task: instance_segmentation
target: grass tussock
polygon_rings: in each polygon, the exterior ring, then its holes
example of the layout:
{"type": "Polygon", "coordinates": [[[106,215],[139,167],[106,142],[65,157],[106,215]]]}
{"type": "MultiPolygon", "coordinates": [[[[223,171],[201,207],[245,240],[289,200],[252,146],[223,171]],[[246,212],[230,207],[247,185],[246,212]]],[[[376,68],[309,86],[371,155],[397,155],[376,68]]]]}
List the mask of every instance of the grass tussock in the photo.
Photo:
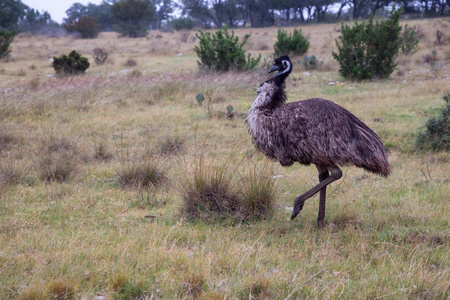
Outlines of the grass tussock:
{"type": "Polygon", "coordinates": [[[0,154],[3,152],[8,150],[12,148],[17,141],[17,139],[14,134],[12,130],[8,127],[0,126],[0,154]]]}
{"type": "Polygon", "coordinates": [[[265,168],[259,169],[256,166],[243,177],[239,178],[239,170],[233,166],[234,164],[229,161],[221,165],[216,165],[206,163],[204,158],[200,157],[198,160],[183,177],[180,188],[180,192],[183,200],[182,213],[192,220],[202,220],[208,222],[223,221],[238,222],[264,219],[270,217],[273,212],[275,196],[274,182],[271,177],[267,174],[265,168]]]}
{"type": "Polygon", "coordinates": [[[0,184],[7,185],[13,185],[22,183],[29,171],[28,166],[24,162],[20,161],[16,162],[10,158],[5,160],[0,161],[0,184]]]}
{"type": "Polygon", "coordinates": [[[75,287],[69,282],[70,281],[58,279],[60,280],[55,280],[49,283],[48,290],[48,294],[50,299],[55,300],[70,300],[75,299],[75,287]]]}
{"type": "Polygon", "coordinates": [[[113,156],[105,140],[100,140],[94,143],[94,152],[93,157],[95,160],[104,161],[108,161],[113,158],[113,156]]]}
{"type": "Polygon", "coordinates": [[[206,281],[203,275],[196,273],[192,273],[187,276],[184,281],[183,288],[183,293],[185,297],[196,299],[202,294],[206,285],[206,281]]]}
{"type": "Polygon", "coordinates": [[[248,168],[247,174],[245,176],[240,182],[241,186],[240,193],[243,213],[246,219],[257,220],[264,219],[270,217],[274,210],[275,198],[275,183],[273,178],[268,171],[268,165],[259,166],[255,164],[253,167],[248,168]]]}
{"type": "Polygon", "coordinates": [[[165,136],[163,140],[159,143],[159,151],[160,155],[170,156],[180,154],[184,149],[185,139],[179,136],[175,136],[169,135],[171,136],[165,136]]]}
{"type": "Polygon", "coordinates": [[[153,155],[151,150],[146,147],[140,151],[138,147],[130,147],[125,145],[122,139],[118,145],[116,142],[117,154],[117,158],[116,177],[118,182],[122,188],[132,188],[153,189],[159,187],[165,182],[167,182],[166,169],[167,167],[165,161],[155,155],[153,155]]]}
{"type": "Polygon", "coordinates": [[[57,182],[61,183],[66,181],[76,173],[78,167],[77,148],[75,143],[64,137],[49,136],[51,137],[42,140],[35,159],[35,168],[38,174],[38,176],[42,181],[53,182],[57,182]]]}
{"type": "Polygon", "coordinates": [[[206,163],[203,157],[201,157],[191,170],[184,174],[180,188],[180,192],[183,200],[182,213],[186,215],[189,219],[196,220],[201,220],[209,222],[220,221],[228,219],[240,218],[240,204],[235,182],[233,182],[233,173],[228,170],[227,165],[215,166],[206,163]]]}
{"type": "Polygon", "coordinates": [[[29,287],[19,295],[18,299],[21,300],[43,300],[47,298],[42,288],[30,287],[29,287]]]}
{"type": "Polygon", "coordinates": [[[136,282],[132,280],[127,276],[121,273],[120,273],[113,277],[110,281],[109,287],[112,292],[112,298],[117,300],[136,299],[144,299],[147,293],[145,285],[142,281],[136,282]]]}

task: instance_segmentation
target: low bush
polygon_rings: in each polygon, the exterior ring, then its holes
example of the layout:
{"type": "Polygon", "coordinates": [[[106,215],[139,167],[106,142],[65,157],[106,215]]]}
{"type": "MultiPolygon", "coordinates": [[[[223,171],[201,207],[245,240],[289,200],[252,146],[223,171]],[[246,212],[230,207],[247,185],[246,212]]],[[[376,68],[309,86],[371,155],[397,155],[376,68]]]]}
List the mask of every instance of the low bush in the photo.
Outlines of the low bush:
{"type": "Polygon", "coordinates": [[[433,117],[428,120],[425,125],[425,131],[419,134],[416,141],[416,147],[419,149],[427,149],[435,151],[443,150],[450,151],[450,123],[449,119],[450,115],[450,92],[446,92],[442,98],[446,102],[446,106],[441,109],[437,117],[433,117]]]}
{"type": "Polygon", "coordinates": [[[88,59],[82,56],[74,50],[68,55],[63,55],[60,57],[53,57],[53,67],[55,71],[58,75],[66,75],[79,74],[83,73],[88,69],[90,65],[88,59]]]}
{"type": "Polygon", "coordinates": [[[198,62],[199,65],[217,71],[227,71],[232,70],[245,71],[253,68],[257,66],[261,58],[261,54],[256,58],[251,58],[250,53],[246,58],[244,46],[251,34],[246,34],[242,42],[239,42],[239,37],[235,36],[234,30],[228,31],[228,27],[224,25],[224,28],[218,30],[213,34],[199,30],[199,34],[195,34],[199,41],[199,45],[194,47],[194,50],[200,59],[198,62]]]}
{"type": "Polygon", "coordinates": [[[304,37],[301,30],[294,29],[293,33],[288,35],[287,31],[278,28],[277,35],[277,40],[274,46],[274,53],[276,56],[285,55],[289,55],[300,56],[305,54],[308,50],[310,44],[306,37],[304,37]]]}
{"type": "Polygon", "coordinates": [[[95,48],[93,51],[93,57],[94,61],[97,65],[101,65],[105,63],[108,57],[108,55],[107,51],[103,48],[95,48]]]}

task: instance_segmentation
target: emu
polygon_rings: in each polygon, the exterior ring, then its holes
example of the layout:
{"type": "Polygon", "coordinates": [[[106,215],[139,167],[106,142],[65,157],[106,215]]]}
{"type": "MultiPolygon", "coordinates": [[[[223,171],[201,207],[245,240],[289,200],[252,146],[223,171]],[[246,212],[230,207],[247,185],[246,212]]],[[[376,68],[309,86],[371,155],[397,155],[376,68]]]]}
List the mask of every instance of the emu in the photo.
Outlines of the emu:
{"type": "Polygon", "coordinates": [[[326,195],[326,186],[342,177],[342,172],[339,166],[353,165],[386,177],[390,174],[390,166],[384,146],[378,136],[366,125],[346,109],[326,99],[316,98],[285,104],[287,97],[285,91],[285,81],[292,70],[292,64],[288,56],[278,57],[269,72],[280,71],[277,75],[262,83],[257,92],[257,96],[252,105],[247,116],[246,121],[250,133],[257,148],[270,159],[277,160],[283,166],[290,166],[295,162],[305,165],[313,164],[317,167],[319,175],[319,184],[296,198],[291,219],[295,218],[302,209],[305,201],[320,191],[319,210],[317,221],[319,227],[324,225],[326,195]]]}

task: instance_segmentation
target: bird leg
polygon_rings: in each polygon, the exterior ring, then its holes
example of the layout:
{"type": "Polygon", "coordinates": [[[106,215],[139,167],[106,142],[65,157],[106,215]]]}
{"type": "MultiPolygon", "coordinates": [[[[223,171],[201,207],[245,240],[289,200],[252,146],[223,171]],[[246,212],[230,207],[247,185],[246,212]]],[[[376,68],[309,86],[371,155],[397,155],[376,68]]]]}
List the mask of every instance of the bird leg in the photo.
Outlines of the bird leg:
{"type": "MultiPolygon", "coordinates": [[[[326,186],[342,177],[342,171],[337,167],[330,167],[326,168],[331,172],[331,175],[325,178],[315,186],[311,189],[296,198],[295,200],[293,212],[290,219],[294,219],[301,210],[303,206],[305,201],[326,187],[326,186]]],[[[322,218],[322,223],[324,218],[325,210],[325,189],[323,192],[323,205],[320,205],[319,209],[323,208],[323,216],[319,210],[319,215],[318,221],[320,224],[320,218],[322,218]]],[[[324,167],[318,167],[319,174],[325,174],[321,172],[324,167]]],[[[325,177],[325,175],[322,176],[325,177]]]]}
{"type": "MultiPolygon", "coordinates": [[[[326,186],[324,186],[320,191],[319,211],[318,216],[317,223],[319,227],[323,227],[326,208],[326,186]]],[[[317,166],[317,168],[319,172],[319,182],[321,182],[325,180],[325,179],[329,177],[329,173],[327,167],[317,166]]]]}

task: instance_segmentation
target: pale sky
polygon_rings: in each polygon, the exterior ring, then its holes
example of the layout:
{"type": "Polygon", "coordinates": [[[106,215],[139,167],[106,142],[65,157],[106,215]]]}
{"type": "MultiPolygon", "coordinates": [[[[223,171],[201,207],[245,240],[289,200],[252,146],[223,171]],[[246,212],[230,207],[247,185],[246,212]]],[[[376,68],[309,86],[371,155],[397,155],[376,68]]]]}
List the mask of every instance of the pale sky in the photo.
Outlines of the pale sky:
{"type": "Polygon", "coordinates": [[[101,0],[22,0],[22,2],[31,8],[38,10],[39,12],[46,11],[50,14],[53,20],[61,24],[63,20],[63,18],[67,18],[65,11],[71,7],[73,3],[80,3],[84,5],[91,3],[98,5],[103,1],[101,0]]]}

